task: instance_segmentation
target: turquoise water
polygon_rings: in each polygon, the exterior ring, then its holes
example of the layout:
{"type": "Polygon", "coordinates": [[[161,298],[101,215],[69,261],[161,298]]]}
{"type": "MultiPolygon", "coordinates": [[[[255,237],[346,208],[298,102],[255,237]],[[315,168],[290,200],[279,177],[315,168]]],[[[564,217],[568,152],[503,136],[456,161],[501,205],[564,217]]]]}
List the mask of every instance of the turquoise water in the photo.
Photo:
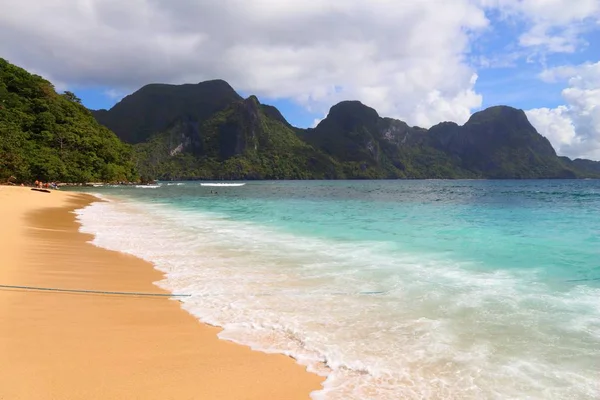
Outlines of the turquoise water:
{"type": "Polygon", "coordinates": [[[167,275],[160,285],[172,290],[193,294],[182,306],[203,321],[225,327],[221,337],[264,350],[292,355],[312,370],[327,376],[324,390],[313,394],[314,398],[341,399],[510,399],[591,399],[600,396],[598,381],[600,362],[600,181],[397,181],[249,182],[240,187],[205,187],[196,182],[164,183],[151,187],[93,188],[111,202],[97,203],[79,212],[84,231],[96,234],[95,244],[149,259],[167,275]]]}

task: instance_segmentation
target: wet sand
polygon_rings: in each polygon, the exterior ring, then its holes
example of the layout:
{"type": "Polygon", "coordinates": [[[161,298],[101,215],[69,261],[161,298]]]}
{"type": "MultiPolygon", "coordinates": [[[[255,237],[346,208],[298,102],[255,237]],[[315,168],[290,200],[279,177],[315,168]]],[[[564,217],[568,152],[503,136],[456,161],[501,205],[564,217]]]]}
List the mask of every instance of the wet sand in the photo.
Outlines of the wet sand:
{"type": "MultiPolygon", "coordinates": [[[[28,291],[0,288],[0,400],[47,399],[257,399],[277,400],[308,399],[310,392],[321,388],[322,378],[308,372],[289,357],[255,352],[246,347],[217,339],[219,329],[202,324],[182,309],[177,301],[166,298],[28,291]]],[[[131,256],[98,248],[88,243],[90,235],[80,233],[72,211],[96,200],[89,195],[59,192],[41,193],[24,188],[0,186],[0,284],[114,291],[167,293],[151,283],[162,279],[162,274],[149,263],[131,256]]]]}

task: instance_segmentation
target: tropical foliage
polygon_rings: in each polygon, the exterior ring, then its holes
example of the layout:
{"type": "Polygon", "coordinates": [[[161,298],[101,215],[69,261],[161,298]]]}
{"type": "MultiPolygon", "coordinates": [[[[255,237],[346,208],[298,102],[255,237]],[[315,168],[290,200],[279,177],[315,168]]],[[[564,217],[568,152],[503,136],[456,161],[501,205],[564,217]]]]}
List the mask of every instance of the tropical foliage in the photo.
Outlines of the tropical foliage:
{"type": "Polygon", "coordinates": [[[376,111],[357,101],[344,101],[332,107],[327,117],[313,129],[299,129],[290,125],[275,107],[261,104],[254,95],[244,100],[226,81],[218,80],[182,85],[151,84],[126,97],[109,110],[88,111],[73,92],[56,93],[52,84],[0,58],[0,181],[15,177],[18,181],[51,180],[70,182],[150,180],[207,179],[354,179],[567,178],[600,177],[600,163],[588,160],[573,160],[557,156],[549,141],[538,133],[521,110],[503,106],[492,107],[474,114],[462,127],[452,122],[441,123],[429,129],[409,126],[402,121],[380,117],[376,111]]]}
{"type": "MultiPolygon", "coordinates": [[[[143,176],[148,178],[157,177],[164,179],[335,179],[343,176],[339,163],[301,140],[291,128],[281,121],[267,116],[264,108],[253,95],[247,100],[235,102],[199,126],[187,120],[180,121],[164,132],[154,136],[150,141],[135,146],[139,169],[143,176]]],[[[266,113],[273,111],[268,107],[266,113]]]]}
{"type": "Polygon", "coordinates": [[[52,84],[40,77],[0,59],[0,181],[13,177],[22,182],[30,182],[37,179],[45,181],[79,182],[102,181],[122,181],[136,179],[131,147],[123,143],[107,128],[99,124],[73,93],[68,92],[57,94],[52,84]]]}
{"type": "Polygon", "coordinates": [[[402,121],[379,117],[376,111],[356,101],[343,102],[333,106],[327,117],[313,129],[303,130],[291,127],[274,107],[261,105],[252,95],[249,99],[234,102],[202,123],[181,119],[163,132],[153,136],[148,142],[136,145],[138,167],[144,176],[162,179],[452,179],[465,178],[520,179],[598,177],[594,162],[576,162],[557,156],[549,141],[538,133],[521,110],[503,106],[493,107],[477,113],[463,126],[452,123],[441,123],[428,130],[409,126],[402,121]]]}

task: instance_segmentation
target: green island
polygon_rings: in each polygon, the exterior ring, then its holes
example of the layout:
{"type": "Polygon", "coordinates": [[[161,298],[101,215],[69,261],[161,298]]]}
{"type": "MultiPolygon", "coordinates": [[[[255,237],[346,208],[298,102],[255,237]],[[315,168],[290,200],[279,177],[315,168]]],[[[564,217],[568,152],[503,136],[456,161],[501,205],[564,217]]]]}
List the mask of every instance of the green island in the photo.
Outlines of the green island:
{"type": "Polygon", "coordinates": [[[462,126],[445,121],[428,129],[410,126],[399,120],[381,117],[375,110],[357,101],[344,101],[333,106],[326,117],[313,129],[294,128],[275,107],[262,104],[254,95],[244,99],[225,81],[217,80],[182,85],[150,84],[127,96],[109,110],[88,110],[72,92],[58,94],[50,82],[0,58],[0,181],[29,182],[37,180],[73,183],[94,182],[130,182],[164,180],[344,179],[549,179],[600,178],[600,162],[558,156],[549,141],[535,130],[522,110],[506,106],[495,106],[476,113],[462,126]]]}

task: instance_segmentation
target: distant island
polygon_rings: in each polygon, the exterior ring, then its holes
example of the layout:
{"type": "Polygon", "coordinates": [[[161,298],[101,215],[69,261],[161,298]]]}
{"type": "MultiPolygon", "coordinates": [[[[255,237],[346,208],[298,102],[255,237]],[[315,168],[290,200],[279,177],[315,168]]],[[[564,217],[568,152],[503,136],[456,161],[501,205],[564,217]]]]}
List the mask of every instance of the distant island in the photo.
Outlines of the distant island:
{"type": "Polygon", "coordinates": [[[600,178],[600,162],[558,156],[549,141],[535,130],[522,110],[504,106],[495,106],[476,113],[462,126],[449,122],[443,122],[428,129],[408,126],[404,121],[380,117],[375,110],[357,101],[345,101],[333,106],[325,119],[312,129],[302,129],[291,126],[276,107],[262,104],[254,95],[244,100],[226,81],[218,80],[183,85],[149,84],[123,99],[109,110],[87,110],[72,92],[57,94],[51,83],[0,58],[0,181],[13,177],[18,181],[36,180],[70,182],[220,179],[225,180],[285,179],[513,179],[600,178]]]}

